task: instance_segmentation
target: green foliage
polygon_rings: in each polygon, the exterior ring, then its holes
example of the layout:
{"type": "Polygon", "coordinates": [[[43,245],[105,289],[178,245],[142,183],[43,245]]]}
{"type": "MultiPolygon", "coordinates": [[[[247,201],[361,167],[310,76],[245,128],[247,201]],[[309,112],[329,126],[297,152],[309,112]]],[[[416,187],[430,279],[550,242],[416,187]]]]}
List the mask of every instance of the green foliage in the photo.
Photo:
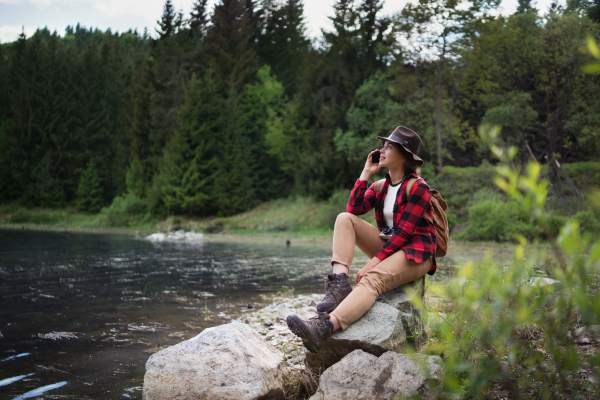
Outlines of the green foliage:
{"type": "Polygon", "coordinates": [[[141,163],[138,157],[134,157],[127,172],[126,177],[126,182],[128,191],[136,194],[137,196],[142,197],[144,196],[147,185],[144,175],[143,168],[141,163]]]}
{"type": "Polygon", "coordinates": [[[482,99],[487,109],[481,122],[502,126],[504,131],[502,137],[506,145],[516,145],[523,150],[521,158],[527,160],[530,156],[524,145],[533,138],[531,134],[535,129],[539,117],[537,113],[530,105],[532,98],[530,93],[511,92],[501,95],[487,95],[482,99]]]}
{"type": "Polygon", "coordinates": [[[9,222],[12,223],[18,223],[29,222],[31,218],[32,214],[30,211],[24,209],[20,209],[10,215],[9,222]]]}
{"type": "Polygon", "coordinates": [[[598,54],[599,26],[590,15],[598,4],[583,1],[552,9],[540,18],[528,0],[520,1],[516,15],[491,17],[499,1],[448,1],[430,0],[409,4],[393,18],[383,18],[381,0],[336,0],[331,18],[333,29],[322,34],[316,46],[306,37],[301,0],[261,1],[225,0],[210,9],[206,0],[197,0],[190,17],[177,14],[171,1],[166,3],[154,38],[131,31],[119,33],[69,26],[63,37],[42,28],[30,37],[21,36],[13,43],[0,44],[0,106],[0,202],[15,201],[27,207],[68,207],[77,204],[80,179],[90,160],[96,160],[104,205],[127,191],[145,199],[154,215],[189,213],[205,216],[238,212],[259,203],[291,195],[328,199],[338,190],[348,190],[361,170],[366,154],[380,143],[373,137],[388,134],[398,125],[409,126],[421,135],[425,178],[446,197],[451,206],[448,216],[452,229],[468,222],[472,193],[491,186],[486,143],[474,133],[481,122],[502,123],[501,143],[518,146],[519,163],[534,157],[549,170],[543,169],[553,184],[548,203],[559,219],[588,209],[584,200],[600,182],[597,164],[586,168],[570,166],[574,162],[592,162],[600,157],[599,75],[585,76],[586,67],[598,54]],[[224,189],[235,181],[243,184],[236,196],[227,196],[224,189]],[[567,185],[563,170],[568,173],[577,189],[567,185]],[[557,160],[564,166],[562,171],[554,167],[557,160]],[[587,41],[588,53],[580,50],[587,41]]]}
{"type": "Polygon", "coordinates": [[[525,210],[520,209],[518,205],[514,201],[505,202],[501,200],[490,200],[477,202],[469,208],[469,217],[467,227],[457,235],[457,239],[480,240],[509,241],[516,240],[520,235],[530,239],[537,237],[542,231],[532,223],[531,219],[525,210]]]}
{"type": "Polygon", "coordinates": [[[278,116],[287,101],[283,85],[272,75],[270,67],[266,65],[257,70],[258,83],[246,86],[244,99],[241,108],[244,114],[244,130],[251,143],[251,155],[249,166],[252,171],[251,175],[254,187],[259,187],[263,189],[255,193],[260,202],[280,197],[285,189],[287,183],[285,178],[281,173],[281,168],[278,158],[270,152],[265,138],[268,128],[268,123],[278,116]]]}
{"type": "MultiPolygon", "coordinates": [[[[587,49],[590,55],[596,59],[600,61],[600,49],[597,44],[594,38],[588,36],[587,41],[587,49]]],[[[600,62],[595,63],[591,63],[584,66],[584,71],[590,73],[600,73],[600,62]]],[[[597,7],[597,10],[600,10],[600,7],[597,7]]]]}
{"type": "Polygon", "coordinates": [[[219,146],[223,144],[223,130],[224,118],[222,112],[223,102],[213,81],[209,79],[203,84],[196,80],[192,81],[184,102],[179,111],[178,118],[179,122],[178,128],[166,147],[164,152],[165,158],[160,170],[160,198],[169,212],[205,213],[215,210],[219,206],[212,201],[213,197],[211,193],[215,183],[215,174],[219,161],[220,155],[219,146]]]}
{"type": "Polygon", "coordinates": [[[118,196],[114,198],[110,206],[106,207],[101,210],[101,216],[105,221],[107,226],[118,227],[128,226],[131,225],[133,219],[139,219],[147,213],[147,206],[146,202],[134,193],[129,193],[123,196],[118,196]]]}
{"type": "Polygon", "coordinates": [[[423,174],[424,178],[432,188],[437,189],[442,195],[449,205],[447,215],[451,232],[457,224],[462,224],[468,222],[468,209],[474,194],[486,189],[493,190],[494,188],[493,182],[494,170],[491,165],[487,163],[477,168],[464,168],[444,167],[444,175],[435,175],[423,174]]]}
{"type": "MultiPolygon", "coordinates": [[[[599,292],[600,254],[600,239],[589,234],[582,234],[578,222],[570,221],[561,228],[560,234],[555,240],[548,230],[549,213],[544,208],[548,190],[548,182],[540,178],[540,166],[531,162],[524,173],[509,165],[517,150],[493,145],[493,151],[503,162],[497,169],[496,183],[511,199],[516,206],[532,217],[539,228],[548,234],[548,248],[539,251],[528,245],[522,236],[514,254],[514,261],[507,266],[497,266],[489,259],[475,265],[470,263],[457,269],[454,278],[445,286],[436,286],[429,289],[444,299],[447,317],[434,323],[436,339],[428,351],[443,355],[446,370],[439,398],[489,398],[492,388],[496,394],[500,390],[511,398],[559,398],[568,393],[573,397],[597,397],[597,385],[577,375],[585,365],[589,366],[592,376],[597,379],[600,360],[594,352],[583,351],[572,343],[573,331],[583,325],[588,326],[600,324],[599,292]],[[559,283],[548,284],[538,277],[554,278],[559,283]]],[[[491,142],[497,144],[497,132],[492,131],[491,142]]],[[[421,306],[419,297],[415,302],[421,306]]]]}
{"type": "Polygon", "coordinates": [[[578,223],[579,229],[583,232],[589,233],[596,234],[600,233],[600,221],[597,217],[592,211],[588,210],[580,210],[571,218],[578,223]]]}
{"type": "Polygon", "coordinates": [[[78,209],[82,211],[95,212],[99,211],[103,204],[102,182],[101,177],[95,162],[91,160],[88,163],[87,167],[83,172],[79,181],[79,185],[77,191],[77,199],[76,204],[78,209]]]}

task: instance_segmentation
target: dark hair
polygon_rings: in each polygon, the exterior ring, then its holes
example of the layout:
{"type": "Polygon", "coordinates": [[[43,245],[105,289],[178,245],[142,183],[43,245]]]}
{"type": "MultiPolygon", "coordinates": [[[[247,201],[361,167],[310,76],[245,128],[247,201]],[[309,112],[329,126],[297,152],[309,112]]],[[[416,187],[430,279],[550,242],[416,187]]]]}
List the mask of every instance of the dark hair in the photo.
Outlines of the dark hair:
{"type": "Polygon", "coordinates": [[[421,175],[421,171],[420,167],[416,165],[415,161],[412,154],[406,150],[400,145],[396,143],[392,142],[401,154],[405,157],[406,161],[406,168],[407,172],[414,173],[415,173],[420,176],[421,175]]]}

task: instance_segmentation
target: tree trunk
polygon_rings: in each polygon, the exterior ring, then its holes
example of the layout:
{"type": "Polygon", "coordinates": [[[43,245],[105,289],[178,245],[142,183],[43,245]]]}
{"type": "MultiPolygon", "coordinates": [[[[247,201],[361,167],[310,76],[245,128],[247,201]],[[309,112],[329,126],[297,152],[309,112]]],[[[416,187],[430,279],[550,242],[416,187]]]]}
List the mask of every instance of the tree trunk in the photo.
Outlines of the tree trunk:
{"type": "Polygon", "coordinates": [[[441,82],[438,82],[437,99],[436,103],[437,107],[436,125],[437,139],[437,150],[438,166],[438,170],[439,174],[443,174],[443,168],[442,145],[441,120],[442,97],[441,82]]]}

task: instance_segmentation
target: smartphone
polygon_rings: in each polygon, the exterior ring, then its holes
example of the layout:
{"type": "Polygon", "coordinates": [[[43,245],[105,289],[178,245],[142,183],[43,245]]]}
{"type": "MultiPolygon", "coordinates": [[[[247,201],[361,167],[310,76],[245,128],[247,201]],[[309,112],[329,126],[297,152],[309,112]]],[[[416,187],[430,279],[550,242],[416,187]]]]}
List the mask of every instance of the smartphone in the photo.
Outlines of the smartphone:
{"type": "Polygon", "coordinates": [[[371,161],[374,164],[378,164],[380,160],[380,151],[378,150],[372,154],[371,161]]]}

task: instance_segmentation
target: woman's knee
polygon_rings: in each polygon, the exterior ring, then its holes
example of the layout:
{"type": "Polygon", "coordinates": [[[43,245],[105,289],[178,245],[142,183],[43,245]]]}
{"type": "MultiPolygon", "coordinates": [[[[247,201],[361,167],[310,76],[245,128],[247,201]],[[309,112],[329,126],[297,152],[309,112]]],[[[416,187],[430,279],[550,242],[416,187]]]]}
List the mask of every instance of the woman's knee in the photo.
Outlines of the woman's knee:
{"type": "Polygon", "coordinates": [[[374,293],[378,296],[385,292],[385,281],[383,276],[373,271],[369,271],[371,272],[366,273],[361,280],[357,286],[362,286],[366,289],[374,293]]]}
{"type": "Polygon", "coordinates": [[[341,212],[343,213],[338,214],[335,224],[336,226],[341,225],[348,224],[352,224],[353,220],[356,216],[350,213],[346,212],[341,212]]]}

